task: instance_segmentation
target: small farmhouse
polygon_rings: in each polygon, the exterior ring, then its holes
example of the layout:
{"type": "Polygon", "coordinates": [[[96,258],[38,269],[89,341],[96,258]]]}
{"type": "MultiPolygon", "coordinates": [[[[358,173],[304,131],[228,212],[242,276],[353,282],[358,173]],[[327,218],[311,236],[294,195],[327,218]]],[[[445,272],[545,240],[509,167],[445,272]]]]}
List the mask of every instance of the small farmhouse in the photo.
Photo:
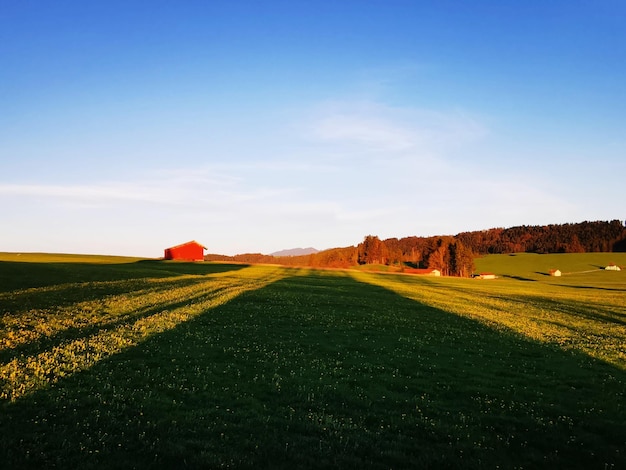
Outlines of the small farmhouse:
{"type": "Polygon", "coordinates": [[[430,268],[426,269],[412,268],[406,268],[405,267],[404,272],[410,274],[422,275],[433,276],[441,276],[441,271],[437,269],[430,268]]]}
{"type": "Polygon", "coordinates": [[[562,274],[562,272],[558,269],[551,269],[549,272],[550,276],[560,277],[562,274]]]}
{"type": "Polygon", "coordinates": [[[616,271],[621,271],[621,268],[613,263],[610,263],[609,265],[605,267],[605,270],[616,271]]]}
{"type": "Polygon", "coordinates": [[[194,240],[172,247],[164,249],[164,259],[167,260],[204,261],[204,252],[207,248],[194,240]]]}
{"type": "Polygon", "coordinates": [[[481,273],[477,276],[475,276],[476,278],[481,279],[496,279],[496,275],[493,273],[488,272],[485,272],[481,273]]]}

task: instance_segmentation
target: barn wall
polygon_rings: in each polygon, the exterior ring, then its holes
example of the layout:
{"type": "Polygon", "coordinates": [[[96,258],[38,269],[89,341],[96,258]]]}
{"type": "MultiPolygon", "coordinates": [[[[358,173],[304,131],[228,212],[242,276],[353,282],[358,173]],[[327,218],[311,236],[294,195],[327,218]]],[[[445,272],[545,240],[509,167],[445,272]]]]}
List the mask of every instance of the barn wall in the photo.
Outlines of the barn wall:
{"type": "Polygon", "coordinates": [[[198,261],[202,261],[204,258],[204,253],[202,245],[192,244],[183,245],[176,247],[170,248],[165,250],[165,259],[177,260],[198,261]]]}

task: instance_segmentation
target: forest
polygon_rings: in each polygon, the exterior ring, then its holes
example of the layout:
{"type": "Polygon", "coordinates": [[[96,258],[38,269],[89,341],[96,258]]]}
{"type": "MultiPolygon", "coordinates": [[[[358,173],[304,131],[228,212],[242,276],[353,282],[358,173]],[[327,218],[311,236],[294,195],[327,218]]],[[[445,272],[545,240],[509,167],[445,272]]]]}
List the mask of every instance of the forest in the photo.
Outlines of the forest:
{"type": "Polygon", "coordinates": [[[233,261],[247,263],[271,263],[292,266],[302,266],[336,268],[344,268],[360,265],[378,265],[395,267],[399,270],[406,268],[431,268],[440,270],[442,275],[466,277],[473,275],[475,257],[487,254],[501,254],[525,252],[536,253],[626,252],[626,227],[621,220],[613,220],[534,226],[518,226],[507,228],[494,228],[478,231],[463,232],[456,235],[448,235],[425,237],[414,236],[381,240],[378,236],[368,235],[356,246],[330,249],[304,256],[281,257],[259,254],[245,254],[230,256],[211,254],[205,256],[206,261],[233,261]]]}

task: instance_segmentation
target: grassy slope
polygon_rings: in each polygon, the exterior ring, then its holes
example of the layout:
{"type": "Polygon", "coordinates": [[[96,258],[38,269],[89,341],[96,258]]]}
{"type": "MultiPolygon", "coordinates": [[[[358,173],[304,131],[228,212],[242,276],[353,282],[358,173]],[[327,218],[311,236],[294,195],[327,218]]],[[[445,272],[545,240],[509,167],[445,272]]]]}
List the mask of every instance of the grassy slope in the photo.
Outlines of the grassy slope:
{"type": "MultiPolygon", "coordinates": [[[[520,279],[543,280],[548,276],[551,269],[559,269],[569,281],[571,276],[577,276],[572,278],[574,283],[581,279],[596,279],[585,275],[599,272],[610,263],[626,267],[626,253],[590,253],[568,254],[542,254],[521,253],[505,255],[491,255],[476,259],[476,272],[492,272],[501,276],[516,277],[520,279]]],[[[603,281],[610,280],[610,278],[602,278],[603,281]]]]}
{"type": "MultiPolygon", "coordinates": [[[[621,468],[626,464],[624,392],[626,388],[626,273],[596,272],[553,278],[541,274],[547,267],[532,262],[533,254],[479,259],[502,278],[492,281],[333,271],[299,270],[265,266],[171,263],[151,261],[93,264],[86,258],[17,264],[9,259],[0,264],[0,279],[13,279],[14,288],[0,293],[0,385],[5,398],[0,404],[0,461],[11,467],[71,466],[116,468],[185,465],[192,467],[283,468],[327,466],[381,468],[485,468],[502,467],[621,468]]],[[[559,269],[597,262],[561,255],[559,269]]]]}

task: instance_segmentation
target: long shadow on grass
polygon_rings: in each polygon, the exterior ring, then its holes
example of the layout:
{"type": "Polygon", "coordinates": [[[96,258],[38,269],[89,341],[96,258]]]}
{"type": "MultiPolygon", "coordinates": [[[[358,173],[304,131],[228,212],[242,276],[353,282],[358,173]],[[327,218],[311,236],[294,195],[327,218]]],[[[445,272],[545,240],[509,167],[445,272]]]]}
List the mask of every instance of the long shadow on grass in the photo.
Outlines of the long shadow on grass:
{"type": "Polygon", "coordinates": [[[622,326],[626,325],[626,311],[623,307],[621,313],[617,309],[603,308],[596,305],[590,305],[580,302],[574,301],[567,301],[563,299],[552,299],[547,297],[527,296],[517,294],[508,297],[500,296],[491,296],[494,298],[499,298],[503,300],[515,300],[522,304],[531,303],[544,309],[566,315],[575,319],[580,318],[622,326]]]}
{"type": "MultiPolygon", "coordinates": [[[[229,290],[232,286],[222,286],[218,288],[212,289],[206,288],[191,296],[187,296],[182,299],[155,303],[116,316],[112,316],[110,320],[91,323],[81,327],[70,327],[60,330],[56,333],[48,336],[44,336],[34,341],[16,346],[9,349],[0,350],[0,364],[7,363],[13,359],[25,356],[35,356],[40,353],[51,350],[57,346],[77,340],[86,339],[97,334],[109,332],[126,325],[130,326],[139,320],[151,317],[167,310],[169,311],[184,307],[204,298],[217,296],[222,292],[229,290]]],[[[205,278],[194,278],[165,283],[160,286],[163,290],[175,289],[201,283],[207,283],[205,278]]]]}
{"type": "MultiPolygon", "coordinates": [[[[596,304],[588,304],[583,301],[560,299],[554,299],[547,296],[514,294],[504,295],[500,292],[496,293],[486,294],[486,298],[497,299],[507,302],[517,302],[522,309],[525,305],[532,305],[547,311],[556,312],[566,315],[573,318],[581,318],[620,325],[626,325],[626,310],[615,307],[602,307],[596,304]]],[[[445,289],[454,293],[468,295],[468,290],[457,287],[438,285],[438,289],[445,289]]],[[[561,287],[581,287],[577,286],[558,285],[561,287]]],[[[600,288],[604,290],[620,290],[614,289],[600,288]]],[[[481,299],[477,299],[476,302],[481,302],[481,299]]]]}
{"type": "Polygon", "coordinates": [[[89,282],[57,285],[41,289],[27,290],[7,295],[0,294],[0,314],[10,315],[15,312],[26,311],[33,309],[55,309],[70,306],[82,302],[87,302],[112,296],[137,293],[139,291],[152,292],[185,287],[200,283],[206,282],[206,278],[191,276],[170,278],[155,283],[153,279],[137,279],[118,281],[89,282]]]}
{"type": "Polygon", "coordinates": [[[503,275],[503,277],[517,280],[527,282],[536,282],[536,280],[534,279],[524,277],[516,275],[503,275]]]}
{"type": "Polygon", "coordinates": [[[226,272],[242,269],[249,265],[242,264],[172,262],[153,260],[142,260],[137,262],[116,264],[110,263],[58,262],[22,262],[0,261],[0,292],[7,292],[12,290],[39,287],[43,287],[76,282],[94,282],[128,280],[133,280],[149,278],[165,278],[193,274],[200,275],[226,272]]]}
{"type": "MultiPolygon", "coordinates": [[[[498,299],[507,302],[515,302],[519,304],[521,309],[530,304],[548,311],[552,311],[567,315],[573,318],[584,318],[601,322],[606,322],[618,325],[626,325],[626,310],[618,311],[618,308],[602,307],[595,304],[591,305],[576,300],[554,299],[547,296],[511,294],[505,295],[500,292],[485,294],[485,298],[494,299],[498,299]]],[[[437,289],[450,291],[452,295],[471,295],[468,290],[457,286],[438,284],[437,289]]],[[[478,297],[473,301],[477,303],[484,302],[487,306],[489,303],[478,297]]],[[[409,284],[408,280],[400,278],[396,281],[405,284],[409,284]]],[[[559,284],[559,287],[564,287],[585,288],[580,286],[563,285],[559,284]]],[[[618,291],[622,289],[599,288],[597,289],[618,291]]],[[[490,308],[498,308],[494,306],[490,308]]]]}
{"type": "Polygon", "coordinates": [[[0,407],[0,461],[10,468],[53,466],[91,468],[170,468],[176,465],[194,468],[496,468],[625,468],[626,411],[623,406],[626,373],[602,362],[489,329],[482,324],[418,303],[376,286],[361,283],[337,273],[321,273],[284,279],[257,291],[249,291],[234,300],[44,390],[0,407]]]}
{"type": "Polygon", "coordinates": [[[609,291],[626,292],[626,288],[621,288],[605,287],[597,286],[575,285],[559,284],[559,286],[570,288],[578,289],[593,290],[609,291]]]}

